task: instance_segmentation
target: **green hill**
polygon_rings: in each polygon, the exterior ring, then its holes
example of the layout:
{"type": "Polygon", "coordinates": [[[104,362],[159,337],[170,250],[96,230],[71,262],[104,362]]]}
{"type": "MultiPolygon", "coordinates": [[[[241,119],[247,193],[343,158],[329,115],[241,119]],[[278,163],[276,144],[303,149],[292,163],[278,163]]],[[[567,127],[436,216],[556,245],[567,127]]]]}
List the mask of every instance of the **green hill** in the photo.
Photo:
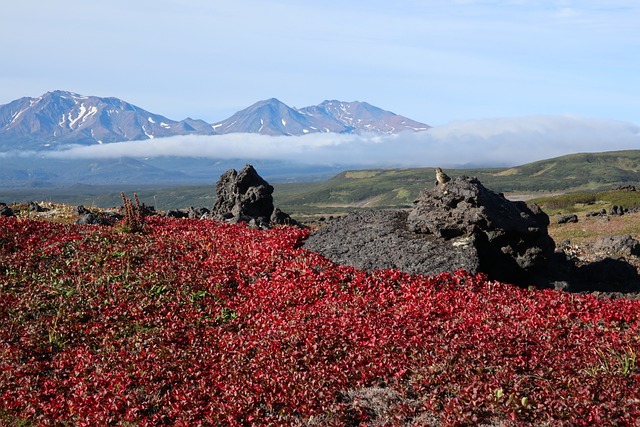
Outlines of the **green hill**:
{"type": "MultiPolygon", "coordinates": [[[[446,173],[452,177],[463,175],[478,177],[485,186],[495,191],[511,195],[523,195],[541,197],[554,193],[594,192],[607,190],[618,185],[640,183],[640,150],[574,154],[531,163],[511,168],[446,169],[446,173]]],[[[401,169],[378,169],[345,171],[325,181],[301,183],[273,183],[275,204],[285,211],[295,216],[336,214],[359,208],[386,208],[411,206],[421,190],[434,186],[435,179],[434,168],[405,168],[401,169]]],[[[215,197],[215,185],[167,188],[131,187],[124,188],[85,186],[61,189],[42,189],[9,192],[0,190],[0,201],[8,203],[34,200],[104,207],[114,206],[120,203],[120,191],[131,193],[136,191],[142,201],[163,210],[196,206],[212,207],[215,197]]]]}
{"type": "MultiPolygon", "coordinates": [[[[507,194],[524,194],[536,196],[559,192],[601,191],[618,185],[640,183],[640,150],[631,150],[604,153],[574,154],[527,164],[511,168],[455,169],[445,170],[452,177],[463,175],[478,177],[485,186],[495,191],[507,194]]],[[[413,169],[385,169],[346,171],[326,181],[316,183],[276,185],[275,199],[278,205],[292,213],[309,214],[316,212],[336,212],[359,207],[373,207],[377,208],[410,206],[422,189],[432,187],[435,182],[434,168],[417,168],[413,169]]]]}

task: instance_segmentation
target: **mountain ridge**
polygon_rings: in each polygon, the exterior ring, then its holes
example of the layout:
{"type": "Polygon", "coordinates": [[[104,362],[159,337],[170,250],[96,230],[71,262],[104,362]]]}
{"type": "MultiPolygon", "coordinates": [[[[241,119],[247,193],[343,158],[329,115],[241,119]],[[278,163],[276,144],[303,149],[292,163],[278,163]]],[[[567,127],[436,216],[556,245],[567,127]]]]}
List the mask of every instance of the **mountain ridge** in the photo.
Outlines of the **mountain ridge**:
{"type": "Polygon", "coordinates": [[[82,95],[72,92],[56,90],[45,94],[37,98],[24,97],[7,104],[0,106],[0,148],[6,148],[9,143],[12,150],[45,150],[68,144],[88,145],[198,133],[197,129],[185,121],[175,121],[158,114],[152,113],[118,98],[89,96],[82,95]]]}
{"type": "Polygon", "coordinates": [[[292,108],[275,98],[259,101],[221,121],[211,124],[203,120],[188,118],[178,121],[159,114],[153,113],[115,97],[87,96],[68,91],[54,90],[36,98],[24,97],[0,106],[0,151],[15,151],[26,150],[37,151],[54,149],[66,145],[89,145],[187,135],[211,135],[233,133],[255,133],[274,136],[303,135],[318,132],[353,133],[368,132],[387,134],[409,131],[414,132],[428,130],[430,126],[379,108],[365,102],[324,101],[318,105],[301,108],[292,108]]]}

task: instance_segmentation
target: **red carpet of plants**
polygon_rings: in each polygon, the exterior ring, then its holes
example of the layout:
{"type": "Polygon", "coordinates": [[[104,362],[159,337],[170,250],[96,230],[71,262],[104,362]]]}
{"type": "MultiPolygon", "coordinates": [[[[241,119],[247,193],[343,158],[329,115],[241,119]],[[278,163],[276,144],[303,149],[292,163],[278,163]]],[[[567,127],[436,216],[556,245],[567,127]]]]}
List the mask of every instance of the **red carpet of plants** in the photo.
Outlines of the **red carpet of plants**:
{"type": "Polygon", "coordinates": [[[0,425],[40,426],[169,425],[366,425],[380,416],[375,409],[348,397],[349,393],[376,387],[392,391],[399,397],[386,406],[384,417],[389,425],[409,425],[427,420],[446,426],[511,421],[513,425],[633,425],[640,416],[640,374],[635,360],[640,348],[640,301],[605,300],[553,291],[528,290],[459,272],[430,277],[411,276],[394,271],[368,273],[337,265],[299,246],[309,231],[286,227],[263,231],[206,220],[179,220],[148,218],[143,233],[124,233],[110,227],[69,225],[28,219],[0,218],[0,425]]]}

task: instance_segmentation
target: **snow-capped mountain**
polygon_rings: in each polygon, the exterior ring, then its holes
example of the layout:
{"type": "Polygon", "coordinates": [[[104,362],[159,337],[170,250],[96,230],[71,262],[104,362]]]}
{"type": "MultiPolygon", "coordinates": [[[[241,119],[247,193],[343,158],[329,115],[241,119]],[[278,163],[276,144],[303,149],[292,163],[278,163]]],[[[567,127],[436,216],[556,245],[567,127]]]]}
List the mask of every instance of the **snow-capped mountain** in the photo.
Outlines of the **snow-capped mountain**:
{"type": "Polygon", "coordinates": [[[430,126],[379,108],[365,102],[343,102],[336,100],[325,100],[319,105],[302,108],[297,111],[315,118],[321,118],[330,117],[352,131],[359,132],[371,132],[388,134],[397,133],[410,130],[415,132],[428,130],[430,126]]]}
{"type": "Polygon", "coordinates": [[[234,133],[255,133],[267,135],[302,135],[315,132],[344,132],[348,130],[334,119],[326,122],[317,120],[313,115],[303,113],[289,106],[274,98],[260,101],[236,113],[227,119],[213,124],[213,129],[219,134],[234,133]]]}
{"type": "Polygon", "coordinates": [[[302,135],[310,133],[323,132],[348,133],[370,132],[387,134],[398,133],[404,131],[421,131],[428,130],[430,126],[407,118],[371,105],[365,102],[343,102],[335,100],[327,100],[318,105],[311,106],[298,109],[290,107],[273,97],[272,99],[258,102],[243,110],[239,111],[228,119],[215,123],[213,127],[217,133],[233,133],[237,132],[254,133],[269,135],[302,135]]]}
{"type": "Polygon", "coordinates": [[[53,150],[68,144],[89,145],[193,134],[209,135],[233,133],[255,133],[267,135],[303,135],[311,133],[351,133],[370,132],[387,134],[405,131],[423,131],[429,129],[427,125],[362,102],[325,101],[318,105],[301,108],[292,108],[274,98],[258,102],[236,113],[228,119],[213,124],[188,118],[180,121],[175,121],[112,97],[85,96],[70,92],[57,90],[35,98],[24,97],[0,106],[0,151],[41,150],[53,150]]]}
{"type": "Polygon", "coordinates": [[[15,150],[33,150],[50,149],[60,145],[71,144],[89,145],[121,141],[139,140],[196,133],[212,134],[212,130],[206,122],[188,119],[178,122],[157,114],[152,113],[116,98],[105,98],[93,96],[85,96],[65,91],[53,91],[36,98],[24,97],[5,105],[0,106],[0,146],[15,150]]]}

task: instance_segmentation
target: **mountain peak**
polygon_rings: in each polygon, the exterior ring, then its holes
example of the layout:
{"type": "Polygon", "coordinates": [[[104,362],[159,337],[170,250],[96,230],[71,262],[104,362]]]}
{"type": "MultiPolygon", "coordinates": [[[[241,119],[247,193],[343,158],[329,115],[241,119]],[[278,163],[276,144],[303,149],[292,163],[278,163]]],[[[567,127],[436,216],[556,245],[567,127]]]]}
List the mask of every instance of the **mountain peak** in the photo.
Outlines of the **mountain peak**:
{"type": "MultiPolygon", "coordinates": [[[[67,144],[89,145],[116,142],[147,139],[192,133],[202,133],[202,131],[159,115],[152,113],[116,98],[104,98],[93,96],[86,96],[64,90],[54,90],[36,98],[22,98],[0,107],[0,147],[9,145],[9,149],[16,150],[27,149],[31,150],[50,149],[67,144]]],[[[208,133],[214,133],[209,128],[208,133]]]]}
{"type": "Polygon", "coordinates": [[[153,113],[114,97],[87,96],[65,90],[54,90],[36,98],[22,98],[0,106],[0,151],[19,150],[49,150],[69,144],[88,145],[191,134],[257,133],[267,135],[304,135],[310,133],[351,133],[366,132],[387,134],[410,130],[415,131],[428,130],[429,126],[360,101],[345,102],[337,100],[326,100],[318,105],[301,108],[292,108],[276,98],[265,99],[239,111],[227,119],[211,125],[201,120],[186,119],[179,122],[153,113]]]}
{"type": "Polygon", "coordinates": [[[372,105],[366,102],[358,101],[347,102],[336,100],[326,100],[318,105],[304,108],[300,110],[302,113],[330,116],[345,126],[351,128],[353,132],[368,132],[388,134],[397,133],[404,131],[413,131],[415,132],[428,130],[430,126],[393,113],[372,105]]]}

